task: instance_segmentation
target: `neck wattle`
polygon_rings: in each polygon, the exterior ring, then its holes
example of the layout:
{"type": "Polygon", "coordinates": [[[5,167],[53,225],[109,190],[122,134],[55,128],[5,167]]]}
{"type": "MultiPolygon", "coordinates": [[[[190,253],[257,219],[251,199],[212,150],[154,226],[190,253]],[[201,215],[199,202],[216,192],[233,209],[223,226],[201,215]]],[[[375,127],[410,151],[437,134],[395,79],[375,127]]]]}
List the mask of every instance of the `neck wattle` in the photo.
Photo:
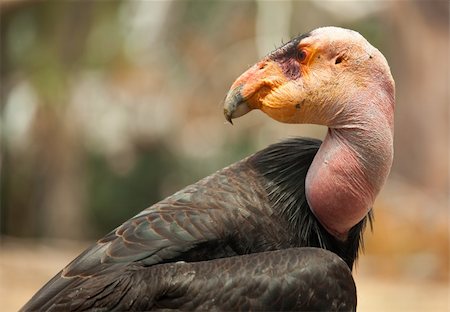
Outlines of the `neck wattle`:
{"type": "MultiPolygon", "coordinates": [[[[392,164],[393,154],[393,117],[381,114],[376,119],[371,111],[369,122],[365,122],[333,128],[329,128],[327,135],[315,157],[308,171],[306,179],[306,197],[311,210],[328,232],[341,240],[345,240],[350,229],[365,217],[372,207],[374,201],[389,173],[392,164]]],[[[360,116],[359,120],[365,120],[360,116]]]]}

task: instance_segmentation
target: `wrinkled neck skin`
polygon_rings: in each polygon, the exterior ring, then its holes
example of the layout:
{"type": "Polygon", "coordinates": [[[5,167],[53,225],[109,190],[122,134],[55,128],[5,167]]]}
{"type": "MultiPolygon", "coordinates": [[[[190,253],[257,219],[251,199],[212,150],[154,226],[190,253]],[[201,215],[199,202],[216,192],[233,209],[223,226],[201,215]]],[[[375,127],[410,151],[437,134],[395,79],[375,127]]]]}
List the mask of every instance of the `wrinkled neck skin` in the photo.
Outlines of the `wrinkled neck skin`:
{"type": "Polygon", "coordinates": [[[366,216],[373,204],[390,171],[393,157],[393,131],[394,101],[393,96],[374,96],[368,93],[367,98],[361,95],[351,103],[347,103],[346,108],[347,112],[340,117],[336,118],[328,125],[329,129],[327,135],[313,161],[306,178],[306,195],[308,203],[315,215],[328,232],[340,240],[345,241],[349,230],[366,216]]]}

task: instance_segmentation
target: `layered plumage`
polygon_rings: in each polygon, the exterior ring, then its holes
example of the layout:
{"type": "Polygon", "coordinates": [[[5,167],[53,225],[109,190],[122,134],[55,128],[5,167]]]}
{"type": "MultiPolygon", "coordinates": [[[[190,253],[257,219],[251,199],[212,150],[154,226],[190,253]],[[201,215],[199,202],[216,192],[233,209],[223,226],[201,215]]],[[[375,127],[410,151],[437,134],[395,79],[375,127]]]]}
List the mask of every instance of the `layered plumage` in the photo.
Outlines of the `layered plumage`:
{"type": "Polygon", "coordinates": [[[323,143],[313,139],[291,139],[273,145],[253,155],[193,184],[143,211],[107,235],[85,251],[44,286],[22,310],[158,310],[163,309],[250,310],[300,310],[347,311],[356,309],[356,291],[350,271],[361,247],[363,231],[367,222],[371,220],[371,204],[388,174],[392,158],[393,81],[384,57],[357,33],[331,27],[317,30],[293,40],[271,54],[238,78],[231,88],[223,107],[227,120],[244,115],[253,109],[260,109],[276,120],[293,123],[311,122],[327,125],[330,129],[323,143]],[[354,88],[345,94],[340,91],[343,86],[354,88]]]}
{"type": "Polygon", "coordinates": [[[347,311],[354,310],[356,306],[356,290],[350,271],[344,262],[334,254],[326,250],[315,248],[295,248],[212,260],[201,262],[179,262],[168,264],[151,266],[144,269],[141,265],[134,263],[114,269],[105,274],[97,274],[86,280],[74,280],[72,288],[63,290],[56,300],[52,300],[41,307],[52,311],[87,310],[106,311],[188,310],[197,310],[208,311],[212,310],[239,311],[257,310],[282,311],[290,310],[321,311],[347,311]],[[330,293],[337,294],[330,297],[330,293]]]}
{"type": "MultiPolygon", "coordinates": [[[[166,285],[177,288],[173,281],[183,282],[185,271],[175,269],[190,267],[178,262],[207,261],[197,264],[196,268],[208,265],[209,269],[204,271],[192,269],[193,275],[201,281],[215,278],[230,264],[236,268],[222,283],[231,277],[245,283],[252,281],[254,277],[243,272],[245,265],[255,266],[255,259],[264,259],[261,265],[254,268],[261,270],[277,270],[280,253],[255,254],[254,258],[242,259],[236,257],[224,262],[210,262],[205,260],[298,247],[321,247],[332,251],[346,261],[347,269],[351,268],[358,252],[366,219],[352,229],[348,242],[340,242],[323,229],[310,210],[305,197],[304,180],[309,166],[320,145],[320,141],[308,139],[291,139],[271,146],[186,188],[145,210],[100,240],[71,263],[36,294],[23,310],[81,310],[94,307],[97,301],[108,310],[114,307],[120,310],[127,309],[127,300],[145,294],[153,299],[144,299],[132,307],[146,310],[160,307],[158,294],[164,292],[166,285]],[[140,275],[139,284],[139,291],[133,286],[140,275]]],[[[173,302],[164,297],[164,307],[178,309],[193,308],[192,296],[217,292],[216,284],[212,282],[197,282],[189,291],[173,302]]],[[[289,250],[283,254],[287,265],[295,267],[297,262],[314,263],[318,250],[303,255],[300,249],[289,256],[289,250]]],[[[303,280],[316,280],[308,274],[322,274],[325,281],[329,269],[320,270],[320,265],[316,265],[314,270],[309,268],[295,284],[295,293],[302,287],[310,288],[315,285],[303,280]]],[[[271,278],[259,282],[261,288],[267,291],[281,281],[271,278]]],[[[289,270],[275,275],[283,279],[297,279],[298,272],[289,270]]],[[[223,309],[245,309],[238,300],[235,306],[223,306],[226,302],[215,302],[223,309]]],[[[342,298],[329,304],[348,307],[353,305],[342,298]]],[[[234,296],[246,295],[248,290],[233,287],[234,296]]],[[[266,302],[255,294],[254,304],[264,307],[266,302]]],[[[328,285],[319,283],[319,291],[326,292],[328,285]]],[[[325,259],[332,259],[339,264],[338,257],[327,254],[325,259]]],[[[349,275],[343,274],[347,283],[352,283],[349,275]]],[[[300,306],[294,304],[292,308],[297,311],[300,306]]],[[[338,270],[346,271],[341,263],[338,270]]],[[[330,277],[329,284],[336,277],[330,277]]]]}

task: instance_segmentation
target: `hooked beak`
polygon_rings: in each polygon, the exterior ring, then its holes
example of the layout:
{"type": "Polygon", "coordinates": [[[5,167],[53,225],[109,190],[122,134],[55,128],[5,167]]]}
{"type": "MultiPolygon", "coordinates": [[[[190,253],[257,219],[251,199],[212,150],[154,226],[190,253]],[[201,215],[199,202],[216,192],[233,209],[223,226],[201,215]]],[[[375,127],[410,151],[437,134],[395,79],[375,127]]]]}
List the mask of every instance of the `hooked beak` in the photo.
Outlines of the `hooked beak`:
{"type": "Polygon", "coordinates": [[[294,80],[290,77],[286,76],[279,62],[267,57],[251,67],[238,78],[233,84],[225,99],[223,110],[226,120],[232,124],[232,120],[242,116],[254,109],[259,109],[274,119],[283,122],[295,122],[298,113],[296,107],[298,96],[298,88],[294,80]]]}
{"type": "Polygon", "coordinates": [[[226,97],[224,104],[224,113],[226,120],[232,124],[232,119],[242,116],[254,109],[262,109],[264,98],[286,80],[286,78],[282,73],[282,71],[277,63],[270,59],[266,58],[254,65],[241,75],[232,85],[226,97]]]}
{"type": "Polygon", "coordinates": [[[227,121],[231,124],[233,124],[232,119],[242,116],[249,112],[251,110],[241,93],[242,85],[230,90],[225,100],[224,107],[224,114],[227,121]]]}

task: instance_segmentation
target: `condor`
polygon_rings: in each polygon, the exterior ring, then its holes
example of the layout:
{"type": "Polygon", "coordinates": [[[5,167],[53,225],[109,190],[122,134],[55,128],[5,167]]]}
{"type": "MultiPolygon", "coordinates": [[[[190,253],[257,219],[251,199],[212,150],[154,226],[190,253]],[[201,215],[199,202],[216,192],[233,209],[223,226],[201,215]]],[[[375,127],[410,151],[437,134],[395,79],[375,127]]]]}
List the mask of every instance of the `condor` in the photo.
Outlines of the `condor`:
{"type": "Polygon", "coordinates": [[[22,311],[41,310],[121,310],[258,310],[351,311],[356,309],[356,290],[351,271],[361,245],[363,231],[367,222],[371,220],[371,208],[390,171],[393,154],[394,82],[385,58],[357,32],[335,27],[323,27],[294,39],[268,55],[244,73],[233,83],[224,103],[224,116],[229,122],[257,108],[275,120],[285,123],[308,123],[326,126],[329,130],[323,142],[312,139],[291,139],[268,147],[247,158],[209,176],[146,209],[111,232],[81,254],[51,280],[23,307],[22,311]]]}

